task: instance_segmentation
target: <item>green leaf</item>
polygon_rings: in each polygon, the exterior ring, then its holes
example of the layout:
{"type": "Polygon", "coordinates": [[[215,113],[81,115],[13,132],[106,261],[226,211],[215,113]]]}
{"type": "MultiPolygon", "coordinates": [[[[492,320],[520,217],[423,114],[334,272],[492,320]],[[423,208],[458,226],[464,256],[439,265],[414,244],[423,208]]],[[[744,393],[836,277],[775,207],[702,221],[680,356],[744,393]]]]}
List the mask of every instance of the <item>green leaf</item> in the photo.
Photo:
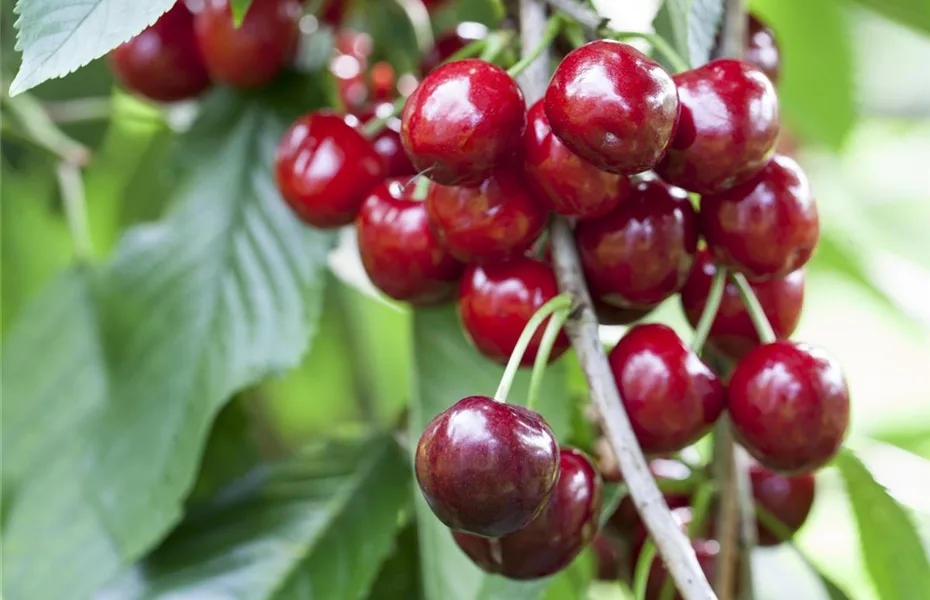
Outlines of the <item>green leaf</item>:
{"type": "Polygon", "coordinates": [[[130,0],[88,0],[84,2],[72,2],[68,0],[18,0],[16,8],[19,18],[16,23],[18,30],[17,49],[22,51],[22,63],[16,76],[10,85],[10,95],[18,94],[50,79],[64,76],[85,65],[138,34],[174,5],[175,0],[153,0],[141,3],[130,0]]]}
{"type": "MultiPolygon", "coordinates": [[[[421,433],[430,420],[462,397],[479,394],[492,395],[504,370],[481,355],[465,340],[454,307],[416,310],[413,317],[415,378],[410,423],[410,442],[414,448],[421,433]]],[[[417,514],[420,540],[422,575],[425,597],[447,600],[469,600],[499,598],[537,599],[546,590],[549,582],[515,582],[488,575],[481,571],[459,550],[447,528],[433,514],[417,489],[417,514]]],[[[562,440],[570,434],[571,406],[564,374],[564,367],[557,362],[547,369],[537,409],[547,420],[557,437],[562,440]]],[[[529,373],[523,372],[518,375],[510,394],[510,402],[525,403],[528,390],[529,373]]]]}
{"type": "Polygon", "coordinates": [[[271,176],[270,163],[286,119],[256,99],[246,99],[221,91],[204,106],[203,117],[185,139],[181,150],[187,168],[171,214],[161,223],[131,229],[91,289],[85,278],[51,289],[37,309],[26,316],[5,347],[4,479],[15,478],[16,488],[4,542],[6,596],[18,598],[85,598],[115,573],[115,567],[136,561],[181,518],[183,501],[192,486],[207,434],[215,415],[233,393],[269,375],[293,367],[307,350],[320,309],[329,236],[302,226],[279,198],[271,176]],[[81,563],[93,547],[108,559],[81,563]],[[50,368],[48,357],[58,357],[50,368]]]}
{"type": "Polygon", "coordinates": [[[834,461],[845,481],[848,495],[858,527],[864,561],[879,596],[884,600],[911,600],[917,598],[930,598],[930,563],[912,518],[899,503],[892,498],[884,487],[875,481],[866,467],[851,451],[843,450],[834,461]]]}
{"type": "Polygon", "coordinates": [[[409,465],[404,451],[388,436],[369,441],[317,443],[287,462],[264,467],[218,495],[210,504],[195,509],[174,533],[138,567],[106,589],[101,599],[128,600],[235,598],[270,600],[295,598],[350,600],[364,598],[391,549],[404,512],[410,505],[409,465]]]}
{"type": "Polygon", "coordinates": [[[253,0],[230,0],[230,6],[233,18],[234,26],[238,28],[242,23],[248,10],[251,5],[253,0]]]}
{"type": "Polygon", "coordinates": [[[925,34],[930,34],[930,4],[925,0],[853,0],[856,2],[895,22],[925,34]]]}
{"type": "Polygon", "coordinates": [[[708,62],[716,43],[716,39],[723,14],[723,0],[666,0],[657,14],[654,25],[656,32],[670,42],[682,57],[694,67],[708,62]]]}
{"type": "Polygon", "coordinates": [[[753,9],[776,33],[780,45],[782,64],[779,87],[779,97],[783,118],[791,132],[804,141],[819,143],[833,149],[841,147],[856,118],[854,102],[854,74],[850,34],[845,7],[836,2],[811,2],[807,0],[753,0],[753,9]]]}

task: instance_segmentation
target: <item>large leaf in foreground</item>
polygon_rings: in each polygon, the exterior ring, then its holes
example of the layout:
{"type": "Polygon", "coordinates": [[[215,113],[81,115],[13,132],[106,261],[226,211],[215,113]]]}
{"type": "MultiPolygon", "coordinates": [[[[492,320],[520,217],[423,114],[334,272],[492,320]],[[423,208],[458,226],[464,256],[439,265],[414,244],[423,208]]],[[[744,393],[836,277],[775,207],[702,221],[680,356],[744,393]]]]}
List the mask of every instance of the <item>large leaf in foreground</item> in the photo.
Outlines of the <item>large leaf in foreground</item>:
{"type": "Polygon", "coordinates": [[[5,595],[22,599],[85,598],[115,573],[114,565],[134,563],[181,518],[183,500],[192,485],[209,426],[219,409],[235,391],[297,363],[307,348],[321,304],[324,263],[330,237],[303,227],[279,198],[269,170],[274,146],[287,121],[260,101],[221,92],[204,107],[204,116],[182,144],[187,173],[171,214],[158,224],[133,228],[101,272],[88,308],[69,315],[68,302],[81,288],[66,293],[50,292],[45,302],[62,303],[45,318],[25,321],[4,352],[21,360],[23,368],[4,368],[4,472],[9,464],[17,477],[4,543],[5,595]],[[110,558],[77,567],[90,548],[105,548],[110,558]],[[50,371],[40,357],[51,354],[62,357],[50,371]],[[68,524],[62,531],[50,536],[48,523],[68,524]]]}
{"type": "Polygon", "coordinates": [[[100,600],[187,599],[215,598],[348,600],[364,597],[391,548],[404,510],[410,506],[409,464],[404,451],[388,436],[364,442],[318,443],[287,462],[260,468],[247,478],[218,495],[211,503],[197,508],[151,557],[107,589],[100,600]]]}

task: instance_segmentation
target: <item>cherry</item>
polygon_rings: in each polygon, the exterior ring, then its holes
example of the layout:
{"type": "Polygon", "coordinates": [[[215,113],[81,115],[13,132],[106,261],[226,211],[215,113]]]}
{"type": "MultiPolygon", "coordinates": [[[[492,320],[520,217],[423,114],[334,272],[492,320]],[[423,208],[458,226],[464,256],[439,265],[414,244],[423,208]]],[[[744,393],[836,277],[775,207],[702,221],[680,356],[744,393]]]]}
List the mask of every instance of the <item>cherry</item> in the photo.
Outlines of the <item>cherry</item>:
{"type": "Polygon", "coordinates": [[[602,171],[589,162],[572,152],[553,134],[546,117],[543,103],[541,99],[531,107],[528,113],[528,122],[524,137],[524,171],[535,197],[553,211],[563,215],[584,218],[600,217],[608,213],[623,201],[630,191],[630,182],[625,176],[602,171]]]}
{"type": "MultiPolygon", "coordinates": [[[[659,458],[651,460],[648,465],[650,472],[660,485],[662,481],[686,481],[692,474],[691,469],[682,462],[676,459],[659,458]]],[[[633,502],[629,496],[625,496],[618,505],[614,513],[610,518],[609,523],[619,533],[626,534],[643,527],[641,520],[633,502]]],[[[672,493],[663,495],[667,504],[671,509],[690,506],[691,496],[686,493],[679,494],[672,493]]],[[[622,476],[618,472],[611,474],[603,473],[606,480],[618,483],[623,481],[622,476]]]]}
{"type": "Polygon", "coordinates": [[[603,301],[623,308],[644,309],[653,307],[679,290],[687,280],[697,248],[698,235],[696,215],[686,193],[654,179],[640,181],[634,184],[630,196],[613,211],[600,219],[580,222],[576,227],[575,234],[584,271],[593,294],[603,301]]]}
{"type": "Polygon", "coordinates": [[[234,26],[229,0],[206,0],[203,9],[195,15],[195,30],[199,47],[210,75],[213,79],[238,88],[254,88],[265,84],[274,79],[291,60],[296,50],[299,38],[298,22],[302,11],[299,0],[253,0],[240,27],[234,26]]]}
{"type": "Polygon", "coordinates": [[[362,205],[356,220],[356,231],[362,263],[369,277],[378,288],[390,297],[419,306],[435,304],[448,299],[455,291],[457,282],[465,267],[445,250],[429,228],[424,204],[411,198],[413,186],[404,186],[405,179],[396,178],[386,180],[371,193],[362,205]]]}
{"type": "Polygon", "coordinates": [[[819,238],[819,221],[817,209],[806,176],[794,160],[782,155],[776,155],[760,174],[750,181],[721,193],[702,196],[700,216],[703,234],[717,262],[743,273],[750,278],[759,280],[785,276],[803,266],[811,256],[819,238]]]}
{"type": "Polygon", "coordinates": [[[452,529],[490,537],[497,537],[511,533],[523,527],[545,508],[559,478],[560,462],[558,445],[550,429],[541,416],[525,407],[505,404],[483,396],[472,396],[460,400],[432,420],[421,435],[415,455],[415,473],[425,499],[440,520],[452,529]]]}
{"type": "MultiPolygon", "coordinates": [[[[327,0],[320,14],[320,19],[325,22],[333,25],[338,26],[344,19],[349,7],[349,0],[327,0]]],[[[301,0],[302,4],[306,0],[301,0]]]]}
{"type": "Polygon", "coordinates": [[[305,115],[296,121],[285,133],[278,145],[275,161],[278,189],[285,200],[304,222],[320,228],[338,227],[352,222],[366,196],[385,177],[385,164],[370,142],[337,115],[317,112],[305,115]]]}
{"type": "Polygon", "coordinates": [[[671,328],[660,324],[643,324],[632,327],[610,353],[609,362],[623,402],[635,433],[643,451],[648,454],[659,454],[677,451],[695,442],[706,434],[725,408],[725,394],[723,386],[714,373],[681,340],[671,328]]]}
{"type": "Polygon", "coordinates": [[[548,213],[532,198],[524,180],[518,172],[501,170],[482,182],[479,187],[470,187],[431,185],[426,200],[427,210],[433,227],[442,241],[454,256],[466,262],[500,260],[522,255],[531,248],[545,227],[548,213]]]}
{"type": "MultiPolygon", "coordinates": [[[[411,176],[417,174],[402,146],[400,139],[400,119],[396,117],[389,117],[385,127],[372,140],[375,150],[385,162],[387,169],[386,173],[388,177],[411,176]]],[[[354,127],[358,127],[363,123],[375,117],[392,114],[393,106],[391,102],[381,102],[371,107],[357,111],[356,114],[347,116],[346,121],[354,127]]]]}
{"type": "Polygon", "coordinates": [[[653,168],[666,150],[675,130],[679,109],[675,85],[671,77],[660,65],[629,45],[609,40],[597,40],[584,45],[569,53],[555,71],[545,95],[545,111],[553,131],[569,149],[603,170],[624,174],[633,174],[653,168]]]}
{"type": "Polygon", "coordinates": [[[460,50],[472,42],[485,38],[489,34],[486,26],[480,23],[465,21],[457,24],[454,29],[438,36],[432,48],[425,52],[421,60],[420,67],[421,73],[428,74],[460,50]]]}
{"type": "MultiPolygon", "coordinates": [[[[815,493],[815,479],[811,473],[792,476],[785,476],[774,473],[753,462],[749,468],[753,494],[757,506],[764,508],[783,524],[792,534],[796,533],[805,522],[813,504],[815,493]]],[[[760,524],[758,526],[758,542],[760,546],[774,546],[783,541],[773,532],[760,524]]]]}
{"type": "Polygon", "coordinates": [[[516,532],[494,539],[457,532],[452,535],[459,546],[482,570],[514,579],[535,579],[556,573],[566,567],[592,540],[597,533],[602,499],[602,485],[599,475],[588,457],[578,450],[563,448],[560,452],[560,471],[557,483],[546,506],[532,522],[516,532]]]}
{"type": "Polygon", "coordinates": [[[621,561],[619,544],[607,534],[601,532],[596,535],[591,543],[591,545],[594,550],[597,567],[597,580],[614,582],[618,580],[621,574],[621,561]]]}
{"type": "Polygon", "coordinates": [[[666,155],[656,169],[656,173],[670,183],[700,194],[718,193],[748,180],[760,172],[774,154],[779,130],[778,98],[771,82],[758,68],[737,60],[720,59],[675,76],[681,108],[678,128],[666,155]]]}
{"type": "Polygon", "coordinates": [[[748,19],[747,39],[744,57],[745,61],[763,71],[773,84],[778,84],[780,65],[780,52],[774,32],[756,16],[750,15],[748,19]]]}
{"type": "MultiPolygon", "coordinates": [[[[555,275],[551,267],[540,261],[525,257],[518,257],[508,261],[491,263],[483,265],[472,264],[467,268],[460,284],[458,310],[464,330],[477,348],[482,354],[502,364],[507,363],[526,325],[540,307],[559,293],[555,275]]],[[[546,324],[539,328],[526,349],[520,365],[527,366],[533,365],[546,324]]],[[[569,342],[563,331],[557,337],[548,360],[553,361],[564,353],[569,347],[569,342]]]]}
{"type": "Polygon", "coordinates": [[[602,325],[615,326],[628,325],[641,320],[651,313],[656,307],[656,306],[639,309],[635,309],[621,308],[594,298],[593,300],[594,308],[598,321],[602,325]]]}
{"type": "Polygon", "coordinates": [[[807,345],[784,341],[779,341],[757,347],[740,360],[731,375],[729,383],[729,414],[737,437],[753,457],[770,470],[786,474],[807,472],[817,469],[831,459],[842,443],[849,421],[849,396],[846,382],[838,364],[824,352],[807,345]]]}
{"type": "MultiPolygon", "coordinates": [[[[762,282],[751,282],[750,285],[778,339],[786,339],[793,333],[799,322],[803,304],[805,276],[802,268],[782,277],[778,277],[762,282]]],[[[727,282],[718,312],[713,322],[707,342],[716,350],[733,359],[739,359],[761,342],[735,284],[727,282]]],[[[699,253],[691,274],[681,292],[681,303],[688,320],[695,328],[704,310],[714,275],[717,269],[707,249],[702,249],[699,253]]]]}
{"type": "Polygon", "coordinates": [[[210,86],[210,80],[194,38],[193,17],[184,2],[179,1],[152,25],[130,40],[112,50],[107,57],[115,78],[128,90],[159,102],[171,102],[196,97],[210,86]]]}
{"type": "Polygon", "coordinates": [[[526,109],[522,93],[514,80],[500,67],[479,59],[468,59],[444,64],[430,73],[407,99],[402,115],[401,140],[414,166],[436,182],[446,185],[473,185],[479,183],[518,152],[526,122],[526,109]]]}

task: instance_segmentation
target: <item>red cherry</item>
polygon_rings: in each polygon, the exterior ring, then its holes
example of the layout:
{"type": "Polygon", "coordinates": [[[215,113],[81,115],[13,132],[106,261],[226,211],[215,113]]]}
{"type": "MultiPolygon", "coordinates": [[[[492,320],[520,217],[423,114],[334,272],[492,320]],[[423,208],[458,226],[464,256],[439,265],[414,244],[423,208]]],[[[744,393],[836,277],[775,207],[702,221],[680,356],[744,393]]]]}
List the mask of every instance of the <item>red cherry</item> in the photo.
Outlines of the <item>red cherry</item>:
{"type": "Polygon", "coordinates": [[[751,14],[748,19],[747,40],[744,57],[745,61],[761,69],[774,84],[778,84],[780,65],[780,52],[774,32],[758,18],[751,14]]]}
{"type": "MultiPolygon", "coordinates": [[[[643,525],[632,499],[627,495],[621,500],[609,521],[610,525],[621,534],[627,534],[636,530],[643,529],[643,525]]],[[[674,459],[660,459],[652,459],[648,465],[651,473],[660,485],[662,481],[686,481],[692,474],[691,469],[681,461],[674,459]]],[[[672,509],[689,506],[691,501],[690,494],[665,494],[664,498],[668,506],[672,509]]],[[[613,477],[604,474],[605,479],[618,483],[624,481],[618,471],[613,477]]]]}
{"type": "Polygon", "coordinates": [[[109,63],[116,79],[127,89],[138,94],[159,102],[171,102],[196,97],[210,86],[210,80],[196,44],[193,26],[193,17],[184,3],[179,1],[152,25],[130,40],[112,50],[108,56],[109,63]]]}
{"type": "MultiPolygon", "coordinates": [[[[372,140],[376,152],[382,157],[387,167],[387,177],[414,176],[416,172],[401,144],[399,132],[400,128],[400,119],[396,117],[390,117],[385,126],[372,140]]],[[[390,115],[393,111],[393,105],[389,102],[381,102],[372,107],[360,110],[353,115],[347,116],[346,122],[357,129],[362,124],[375,117],[383,115],[390,115]]]]}
{"type": "Polygon", "coordinates": [[[441,64],[470,43],[487,37],[488,28],[481,23],[465,21],[457,24],[454,29],[438,36],[433,47],[428,50],[421,59],[420,68],[421,73],[428,74],[441,64]]]}
{"type": "Polygon", "coordinates": [[[740,360],[731,375],[729,383],[729,412],[736,436],[751,454],[768,469],[787,474],[813,471],[822,466],[833,457],[843,441],[849,422],[849,395],[845,379],[838,364],[822,351],[807,345],[782,341],[757,347],[740,360]]]}
{"type": "Polygon", "coordinates": [[[584,45],[569,53],[555,71],[545,95],[545,111],[553,131],[569,149],[604,170],[616,173],[633,174],[648,170],[656,165],[669,144],[675,129],[679,110],[677,92],[672,78],[660,65],[629,45],[609,40],[597,40],[584,45]]]}
{"type": "Polygon", "coordinates": [[[285,133],[278,146],[276,157],[276,171],[278,188],[284,199],[304,222],[320,228],[338,227],[352,222],[367,194],[385,178],[385,164],[370,142],[337,115],[324,113],[310,113],[297,120],[285,133]]]}
{"type": "Polygon", "coordinates": [[[485,536],[499,537],[522,528],[545,508],[559,478],[560,464],[558,445],[551,431],[541,416],[525,407],[505,404],[484,396],[473,396],[461,400],[434,418],[427,426],[420,438],[415,455],[415,473],[425,499],[438,518],[450,528],[485,536]]]}
{"type": "Polygon", "coordinates": [[[495,539],[457,532],[453,534],[456,543],[483,570],[513,579],[534,579],[553,574],[565,568],[592,540],[597,532],[602,499],[602,486],[600,478],[592,463],[581,451],[563,448],[560,453],[560,472],[558,481],[546,506],[532,522],[514,533],[495,539]]]}
{"type": "Polygon", "coordinates": [[[738,60],[720,59],[675,76],[681,108],[678,128],[666,155],[656,169],[656,173],[669,183],[702,194],[718,193],[749,180],[763,169],[774,153],[779,130],[778,98],[771,82],[759,69],[738,60]]]}
{"type": "Polygon", "coordinates": [[[608,535],[603,532],[597,534],[591,544],[595,553],[597,568],[597,580],[602,581],[616,582],[619,578],[621,574],[621,559],[620,548],[618,542],[608,535]]]}
{"type": "Polygon", "coordinates": [[[433,228],[453,255],[465,262],[499,260],[522,255],[529,250],[542,232],[546,225],[547,213],[530,195],[524,180],[518,173],[502,169],[476,187],[466,187],[431,185],[426,200],[427,209],[433,228]]]}
{"type": "MultiPolygon", "coordinates": [[[[349,0],[327,0],[320,14],[320,19],[325,22],[335,26],[341,24],[348,10],[350,4],[349,0]]],[[[305,3],[305,0],[300,1],[305,3]]]]}
{"type": "Polygon", "coordinates": [[[526,122],[526,109],[522,93],[514,80],[501,68],[482,60],[469,59],[442,65],[427,76],[407,99],[402,116],[401,140],[415,167],[436,182],[446,185],[477,185],[518,152],[526,122]]]}
{"type": "MultiPolygon", "coordinates": [[[[473,264],[466,269],[459,288],[459,313],[464,330],[481,353],[502,364],[507,363],[525,326],[540,307],[559,293],[555,275],[551,267],[540,261],[525,257],[519,257],[508,261],[483,265],[473,264]]],[[[537,331],[528,346],[521,362],[524,367],[533,365],[545,327],[545,322],[537,331]]],[[[563,354],[569,348],[569,342],[564,333],[560,333],[550,353],[550,362],[563,354]]]]}
{"type": "Polygon", "coordinates": [[[536,198],[548,208],[562,215],[584,218],[600,217],[608,213],[623,201],[630,191],[630,181],[624,176],[603,171],[569,150],[552,132],[545,114],[543,102],[541,99],[531,107],[528,114],[528,122],[524,137],[524,172],[536,198]]]}
{"type": "Polygon", "coordinates": [[[616,383],[634,431],[643,451],[648,454],[659,454],[677,451],[695,442],[708,432],[725,407],[725,391],[719,379],[680,339],[671,328],[658,324],[645,324],[632,327],[610,353],[609,360],[616,383]]]}
{"type": "MultiPolygon", "coordinates": [[[[788,529],[793,534],[799,530],[806,520],[813,504],[815,493],[815,477],[811,474],[803,474],[789,477],[771,472],[760,465],[753,463],[750,467],[750,476],[756,505],[765,509],[788,529]]],[[[773,546],[779,544],[782,539],[759,523],[758,528],[758,542],[760,546],[773,546]]]]}
{"type": "Polygon", "coordinates": [[[455,291],[457,282],[465,267],[445,250],[429,228],[424,204],[411,198],[413,186],[404,186],[405,180],[398,178],[387,180],[375,189],[364,202],[355,221],[360,254],[364,268],[374,284],[389,297],[419,306],[435,304],[447,300],[455,291]]]}
{"type": "Polygon", "coordinates": [[[721,263],[754,279],[764,279],[785,276],[803,266],[811,256],[819,238],[819,221],[817,209],[806,176],[794,160],[782,155],[776,155],[760,174],[748,182],[719,194],[702,196],[700,213],[702,232],[717,262],[721,263]]]}
{"type": "MultiPolygon", "coordinates": [[[[716,561],[720,551],[720,544],[714,540],[694,539],[691,543],[704,576],[712,582],[716,569],[716,561]]],[[[667,577],[667,572],[660,558],[656,558],[652,565],[647,582],[645,600],[660,600],[667,577]]],[[[682,600],[681,594],[676,592],[671,596],[672,600],[682,600]]]]}
{"type": "Polygon", "coordinates": [[[595,312],[599,323],[602,325],[614,326],[629,325],[642,319],[648,315],[656,308],[655,306],[642,309],[632,309],[622,308],[606,303],[596,298],[593,299],[595,312]]]}
{"type": "Polygon", "coordinates": [[[583,268],[593,294],[606,302],[620,307],[644,310],[653,307],[679,290],[684,284],[690,271],[697,248],[698,234],[695,212],[685,191],[669,186],[658,180],[644,180],[634,184],[630,196],[611,213],[599,219],[581,222],[577,225],[575,233],[583,268]]]}
{"type": "MultiPolygon", "coordinates": [[[[803,268],[782,277],[777,277],[764,282],[751,282],[750,286],[761,304],[762,308],[778,339],[787,339],[795,330],[800,319],[803,303],[805,278],[803,268]]],[[[718,312],[713,322],[707,342],[716,350],[733,359],[739,359],[761,342],[735,284],[727,282],[718,312]]],[[[695,328],[704,310],[714,275],[717,269],[708,250],[702,249],[699,254],[688,280],[680,292],[681,303],[689,322],[695,328]]]]}
{"type": "Polygon", "coordinates": [[[298,23],[302,10],[299,0],[253,0],[240,27],[235,28],[228,0],[206,0],[203,9],[195,15],[195,30],[199,47],[208,71],[213,79],[238,88],[252,88],[261,86],[274,79],[291,60],[296,50],[299,37],[298,23]]]}

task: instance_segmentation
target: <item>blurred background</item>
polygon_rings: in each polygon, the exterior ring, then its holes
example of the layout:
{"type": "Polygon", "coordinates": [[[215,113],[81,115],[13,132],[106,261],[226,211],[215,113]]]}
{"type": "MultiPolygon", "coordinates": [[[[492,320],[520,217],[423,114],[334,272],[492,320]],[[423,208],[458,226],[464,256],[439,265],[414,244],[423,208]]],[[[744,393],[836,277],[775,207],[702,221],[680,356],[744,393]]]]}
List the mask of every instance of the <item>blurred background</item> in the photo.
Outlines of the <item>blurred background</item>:
{"type": "MultiPolygon", "coordinates": [[[[789,146],[810,177],[819,204],[823,236],[819,250],[809,264],[804,317],[795,338],[813,342],[831,351],[846,369],[854,407],[849,443],[896,499],[912,511],[930,549],[930,78],[930,22],[894,21],[894,2],[839,0],[753,0],[750,7],[776,31],[782,54],[781,98],[789,146]]],[[[317,339],[301,367],[239,395],[221,414],[205,458],[219,480],[252,463],[239,446],[224,444],[230,431],[253,438],[264,456],[282,454],[317,433],[399,422],[406,409],[413,371],[409,312],[376,297],[365,284],[351,248],[340,247],[329,260],[334,272],[317,339]]],[[[164,158],[171,145],[172,130],[185,126],[184,110],[167,116],[115,90],[106,65],[98,61],[67,78],[42,84],[34,93],[66,132],[97,151],[85,176],[92,231],[97,248],[110,249],[126,225],[152,219],[162,212],[173,174],[164,158]]],[[[25,303],[72,259],[56,185],[42,157],[3,146],[2,195],[2,329],[5,334],[25,303]]],[[[856,529],[837,474],[828,467],[818,477],[819,491],[813,514],[798,536],[799,545],[856,600],[877,598],[863,567],[856,529]]],[[[760,600],[812,596],[804,567],[789,548],[760,551],[760,600]]],[[[391,13],[384,20],[378,11],[355,10],[350,26],[373,34],[374,57],[400,61],[413,43],[401,16],[391,13]],[[384,35],[395,23],[406,36],[384,35]]],[[[657,6],[642,0],[600,0],[594,3],[623,30],[648,28],[657,6]]],[[[438,32],[461,20],[490,21],[494,14],[486,0],[452,2],[434,23],[438,32]]],[[[3,80],[15,71],[18,56],[12,49],[12,1],[2,1],[3,80]]],[[[676,299],[648,318],[689,330],[676,299]]],[[[330,38],[314,51],[328,55],[330,38]]],[[[211,481],[201,479],[198,489],[211,490],[211,481]]],[[[605,339],[616,337],[617,331],[605,331],[605,339]]]]}

